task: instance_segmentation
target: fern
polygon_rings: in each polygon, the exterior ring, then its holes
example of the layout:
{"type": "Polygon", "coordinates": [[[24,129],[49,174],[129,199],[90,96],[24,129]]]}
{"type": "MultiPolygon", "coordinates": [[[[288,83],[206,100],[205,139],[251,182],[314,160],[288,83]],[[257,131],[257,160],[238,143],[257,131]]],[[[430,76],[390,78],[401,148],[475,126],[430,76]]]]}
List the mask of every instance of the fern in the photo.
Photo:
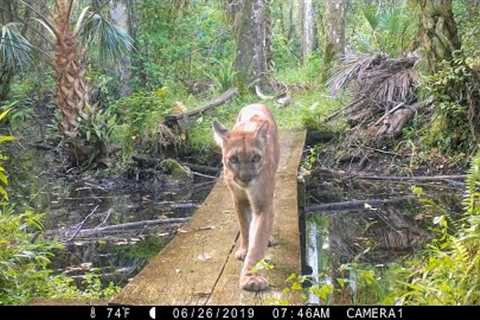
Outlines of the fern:
{"type": "Polygon", "coordinates": [[[430,245],[428,249],[410,261],[410,270],[417,271],[411,277],[408,285],[404,284],[396,287],[405,303],[436,304],[480,304],[480,236],[478,229],[480,222],[480,211],[479,207],[480,193],[480,153],[472,160],[470,169],[466,179],[466,188],[463,203],[465,212],[464,216],[456,226],[456,230],[452,233],[446,225],[436,229],[438,233],[437,239],[430,245]]]}
{"type": "MultiPolygon", "coordinates": [[[[419,197],[426,210],[434,211],[433,228],[436,236],[423,250],[399,263],[391,266],[381,272],[375,269],[376,274],[369,277],[369,281],[362,284],[360,296],[368,298],[358,301],[362,303],[409,304],[480,304],[480,298],[480,157],[480,153],[471,162],[471,166],[466,179],[466,188],[463,203],[465,212],[460,220],[451,219],[447,211],[438,205],[436,201],[425,196],[419,187],[413,190],[419,197]],[[377,288],[388,288],[382,291],[377,288]]],[[[356,273],[361,274],[362,270],[371,272],[368,266],[356,266],[356,273]]]]}

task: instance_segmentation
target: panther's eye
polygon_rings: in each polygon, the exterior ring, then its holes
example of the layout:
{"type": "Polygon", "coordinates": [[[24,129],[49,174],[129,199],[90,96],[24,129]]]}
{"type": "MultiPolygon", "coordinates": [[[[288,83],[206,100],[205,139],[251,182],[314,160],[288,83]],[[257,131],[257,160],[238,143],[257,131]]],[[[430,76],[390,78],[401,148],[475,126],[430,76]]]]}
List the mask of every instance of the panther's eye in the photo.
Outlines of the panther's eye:
{"type": "Polygon", "coordinates": [[[257,163],[261,160],[261,156],[257,154],[256,154],[251,158],[251,162],[253,163],[257,163]]]}
{"type": "Polygon", "coordinates": [[[234,155],[235,156],[231,156],[229,159],[230,163],[234,164],[238,164],[239,163],[239,159],[238,156],[234,155]]]}

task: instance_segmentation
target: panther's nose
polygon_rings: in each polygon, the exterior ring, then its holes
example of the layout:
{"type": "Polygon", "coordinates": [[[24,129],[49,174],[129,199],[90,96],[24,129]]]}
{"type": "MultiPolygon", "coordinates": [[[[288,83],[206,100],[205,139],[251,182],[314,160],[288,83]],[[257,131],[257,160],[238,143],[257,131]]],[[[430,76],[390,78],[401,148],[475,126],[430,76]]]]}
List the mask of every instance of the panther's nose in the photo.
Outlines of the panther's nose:
{"type": "Polygon", "coordinates": [[[239,182],[244,185],[247,185],[253,180],[251,176],[241,176],[237,178],[238,182],[239,182]]]}
{"type": "Polygon", "coordinates": [[[252,179],[249,177],[245,178],[241,178],[241,181],[246,184],[250,183],[252,179]]]}

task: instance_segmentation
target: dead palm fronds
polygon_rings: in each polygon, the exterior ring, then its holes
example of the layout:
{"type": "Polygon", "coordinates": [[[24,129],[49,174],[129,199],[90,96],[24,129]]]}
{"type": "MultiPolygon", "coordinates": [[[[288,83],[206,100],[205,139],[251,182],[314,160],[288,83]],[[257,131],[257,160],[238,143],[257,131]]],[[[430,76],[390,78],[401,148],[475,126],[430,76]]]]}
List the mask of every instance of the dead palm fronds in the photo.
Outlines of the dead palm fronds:
{"type": "Polygon", "coordinates": [[[418,83],[418,76],[414,67],[418,58],[415,56],[411,56],[393,59],[383,54],[367,55],[360,55],[348,54],[343,60],[341,65],[333,76],[328,82],[333,94],[342,89],[348,89],[352,96],[352,101],[342,110],[346,115],[350,125],[365,129],[377,136],[379,134],[398,135],[401,129],[390,122],[399,122],[405,125],[405,119],[395,119],[395,116],[409,117],[413,115],[409,106],[415,103],[416,99],[415,93],[418,83]],[[393,131],[386,131],[380,127],[385,125],[397,128],[393,131]]]}

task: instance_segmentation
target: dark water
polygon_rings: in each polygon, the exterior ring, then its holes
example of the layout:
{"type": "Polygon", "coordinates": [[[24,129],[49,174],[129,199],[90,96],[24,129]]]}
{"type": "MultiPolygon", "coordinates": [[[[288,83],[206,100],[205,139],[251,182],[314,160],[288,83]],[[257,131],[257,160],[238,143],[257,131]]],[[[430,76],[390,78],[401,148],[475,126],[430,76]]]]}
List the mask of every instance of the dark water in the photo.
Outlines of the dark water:
{"type": "MultiPolygon", "coordinates": [[[[336,278],[346,278],[352,279],[356,277],[354,269],[345,271],[345,265],[361,264],[380,272],[389,264],[409,255],[422,248],[434,236],[431,230],[433,217],[445,213],[455,218],[460,216],[463,187],[461,183],[450,185],[446,183],[424,183],[419,186],[424,190],[421,198],[376,206],[367,205],[363,208],[352,210],[314,212],[305,219],[305,256],[304,261],[305,273],[312,276],[314,284],[331,284],[337,287],[336,278]]],[[[306,206],[344,201],[372,199],[385,199],[413,194],[411,189],[414,184],[383,181],[365,181],[341,178],[318,174],[307,179],[306,206]]],[[[331,303],[355,303],[356,288],[353,281],[348,290],[348,296],[331,296],[331,303]]],[[[310,302],[318,303],[320,299],[310,294],[310,302]]]]}
{"type": "Polygon", "coordinates": [[[34,149],[16,150],[15,155],[7,164],[7,168],[11,175],[10,192],[11,202],[20,207],[29,207],[45,214],[44,226],[48,237],[57,239],[65,243],[65,249],[58,251],[53,259],[53,268],[59,272],[64,272],[81,281],[86,273],[94,272],[102,275],[102,279],[122,285],[142,269],[148,259],[157,254],[174,235],[176,231],[182,224],[165,224],[148,227],[142,226],[84,237],[79,231],[75,237],[77,229],[83,230],[147,220],[178,218],[189,218],[204,199],[213,185],[214,180],[193,178],[176,180],[168,176],[150,169],[131,168],[125,172],[113,174],[106,171],[78,175],[52,171],[61,165],[52,153],[34,149]]]}

